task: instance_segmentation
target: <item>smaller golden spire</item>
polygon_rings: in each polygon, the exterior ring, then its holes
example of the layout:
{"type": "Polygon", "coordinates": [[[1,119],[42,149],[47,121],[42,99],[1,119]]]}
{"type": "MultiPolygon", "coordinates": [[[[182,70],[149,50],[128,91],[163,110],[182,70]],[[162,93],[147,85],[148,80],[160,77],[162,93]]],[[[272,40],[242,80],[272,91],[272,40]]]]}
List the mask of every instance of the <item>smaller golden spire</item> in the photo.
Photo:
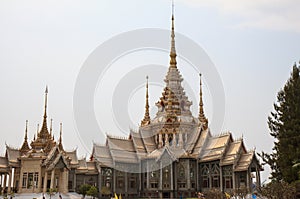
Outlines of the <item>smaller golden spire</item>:
{"type": "Polygon", "coordinates": [[[23,154],[29,151],[30,149],[30,147],[29,147],[27,139],[28,139],[27,134],[28,124],[28,120],[26,120],[26,124],[25,133],[24,141],[20,149],[21,153],[23,154]]]}
{"type": "Polygon", "coordinates": [[[149,124],[151,119],[150,117],[149,108],[149,101],[148,86],[148,79],[149,79],[147,75],[146,77],[146,98],[145,113],[144,118],[141,122],[142,127],[143,126],[149,124]]]}
{"type": "Polygon", "coordinates": [[[205,129],[208,127],[208,120],[205,116],[204,111],[203,105],[204,107],[202,96],[202,75],[201,73],[199,74],[200,78],[200,93],[199,108],[199,120],[203,125],[205,129]]]}
{"type": "Polygon", "coordinates": [[[59,144],[59,149],[63,151],[62,138],[62,123],[60,123],[60,131],[59,144]]]}
{"type": "Polygon", "coordinates": [[[28,137],[27,133],[28,135],[28,120],[26,120],[26,125],[25,132],[25,136],[24,138],[27,142],[28,137]]]}

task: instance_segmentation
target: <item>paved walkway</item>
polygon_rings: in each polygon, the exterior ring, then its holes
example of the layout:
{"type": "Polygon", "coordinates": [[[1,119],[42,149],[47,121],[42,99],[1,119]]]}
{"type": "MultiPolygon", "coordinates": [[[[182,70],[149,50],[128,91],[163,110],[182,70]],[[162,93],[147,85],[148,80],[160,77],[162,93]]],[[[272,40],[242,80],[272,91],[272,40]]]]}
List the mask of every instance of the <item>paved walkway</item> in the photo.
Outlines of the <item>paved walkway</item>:
{"type": "MultiPolygon", "coordinates": [[[[30,193],[24,193],[22,194],[14,194],[16,195],[12,198],[15,199],[31,199],[35,198],[38,199],[42,199],[42,195],[41,193],[37,194],[33,193],[29,194],[30,193]]],[[[66,194],[61,194],[62,198],[63,199],[81,199],[82,197],[82,196],[76,193],[70,193],[66,194]]],[[[54,194],[56,195],[51,196],[51,199],[59,199],[59,195],[58,194],[54,194]]],[[[50,198],[50,196],[46,194],[45,193],[45,198],[48,199],[50,198]]],[[[0,195],[0,199],[3,199],[2,195],[1,197],[0,195]]],[[[86,199],[90,198],[88,197],[84,198],[86,199]]],[[[10,196],[7,197],[10,198],[10,196]]]]}

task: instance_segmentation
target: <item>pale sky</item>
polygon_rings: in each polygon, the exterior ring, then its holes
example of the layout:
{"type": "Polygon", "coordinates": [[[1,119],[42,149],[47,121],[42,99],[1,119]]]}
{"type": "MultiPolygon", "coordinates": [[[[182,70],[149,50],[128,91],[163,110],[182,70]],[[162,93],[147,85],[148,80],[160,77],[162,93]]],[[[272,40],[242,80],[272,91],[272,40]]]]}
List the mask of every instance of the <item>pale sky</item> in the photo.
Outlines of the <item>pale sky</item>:
{"type": "MultiPolygon", "coordinates": [[[[23,141],[25,125],[25,120],[29,119],[29,139],[32,140],[37,124],[42,122],[45,85],[49,86],[48,116],[54,120],[53,128],[56,139],[59,134],[59,123],[63,121],[63,140],[65,148],[70,150],[77,147],[79,156],[88,156],[94,142],[103,143],[103,133],[125,136],[115,125],[111,111],[105,109],[102,101],[112,87],[101,88],[100,82],[95,94],[95,113],[102,131],[88,145],[82,142],[84,135],[78,133],[73,112],[73,94],[78,74],[88,56],[100,45],[115,36],[133,30],[145,28],[157,28],[169,30],[170,26],[171,4],[170,0],[136,0],[118,1],[114,0],[84,1],[52,1],[29,0],[25,1],[3,0],[0,3],[0,89],[1,93],[0,104],[0,129],[1,133],[0,154],[5,154],[5,143],[15,147],[20,147],[23,141]]],[[[289,77],[293,63],[299,61],[300,43],[300,2],[296,0],[255,0],[251,1],[231,0],[226,1],[210,0],[176,0],[175,5],[175,31],[189,38],[202,47],[214,64],[223,84],[225,96],[225,117],[220,132],[211,131],[215,135],[228,131],[232,132],[235,139],[244,137],[247,149],[263,150],[270,152],[273,144],[267,125],[267,119],[278,92],[289,77]]],[[[126,55],[114,63],[115,68],[122,67],[118,74],[113,72],[102,78],[107,81],[118,82],[130,71],[144,64],[157,64],[168,66],[169,58],[167,52],[143,52],[126,55]]],[[[144,107],[144,85],[137,85],[137,89],[127,100],[131,123],[138,124],[143,117],[144,107]]],[[[156,110],[153,105],[161,94],[163,81],[151,83],[150,75],[150,97],[151,115],[153,119],[156,110]]],[[[194,78],[195,74],[184,67],[184,61],[179,59],[178,67],[187,83],[197,92],[199,79],[194,78]]],[[[205,85],[204,96],[205,110],[210,122],[213,123],[212,114],[218,114],[211,103],[209,86],[205,85]]],[[[191,110],[197,115],[198,95],[191,110]]],[[[263,172],[263,179],[267,179],[268,173],[263,172]]],[[[128,132],[132,125],[128,123],[128,132]]],[[[142,74],[142,79],[148,74],[142,74]]],[[[209,81],[204,78],[204,84],[209,81]]]]}

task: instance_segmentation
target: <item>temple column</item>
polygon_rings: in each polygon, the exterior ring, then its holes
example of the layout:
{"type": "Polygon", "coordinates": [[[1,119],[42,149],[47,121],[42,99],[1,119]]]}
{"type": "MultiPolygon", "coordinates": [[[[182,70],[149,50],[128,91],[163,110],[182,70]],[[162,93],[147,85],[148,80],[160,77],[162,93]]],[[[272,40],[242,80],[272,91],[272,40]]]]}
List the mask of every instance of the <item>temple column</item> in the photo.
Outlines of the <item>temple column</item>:
{"type": "Polygon", "coordinates": [[[233,189],[236,189],[236,176],[234,171],[232,171],[232,175],[233,187],[232,185],[233,189]]]}
{"type": "Polygon", "coordinates": [[[42,179],[41,168],[38,173],[38,186],[37,184],[38,188],[38,192],[40,192],[42,188],[41,185],[42,187],[42,179]]]}
{"type": "Polygon", "coordinates": [[[10,167],[8,175],[9,180],[8,178],[8,187],[7,192],[10,193],[11,191],[11,186],[12,176],[12,172],[10,167]]]}
{"type": "Polygon", "coordinates": [[[162,162],[160,162],[160,175],[159,190],[159,197],[162,198],[162,189],[163,185],[162,187],[163,181],[163,177],[162,166],[162,162]]]}
{"type": "Polygon", "coordinates": [[[222,166],[220,166],[220,189],[223,193],[223,177],[222,166]]]}
{"type": "Polygon", "coordinates": [[[113,169],[113,193],[117,192],[116,191],[116,171],[117,170],[113,169]]]}
{"type": "Polygon", "coordinates": [[[54,188],[55,178],[54,179],[55,175],[55,170],[54,168],[51,172],[51,178],[50,189],[53,189],[54,188]]]}
{"type": "Polygon", "coordinates": [[[186,160],[187,164],[186,163],[187,168],[186,166],[187,170],[186,168],[187,172],[186,170],[187,182],[187,188],[190,189],[191,188],[190,183],[190,164],[189,160],[186,160]]]}
{"type": "Polygon", "coordinates": [[[124,172],[124,176],[125,180],[124,184],[125,186],[125,197],[129,196],[128,195],[128,173],[126,172],[124,172]]]}
{"type": "Polygon", "coordinates": [[[98,192],[101,193],[102,184],[101,177],[101,167],[97,164],[99,163],[96,163],[98,168],[98,192]]]}
{"type": "Polygon", "coordinates": [[[149,165],[149,161],[147,161],[147,172],[146,173],[147,177],[146,175],[147,179],[146,183],[147,191],[150,189],[150,172],[153,172],[151,171],[150,170],[149,165]]]}
{"type": "Polygon", "coordinates": [[[173,198],[173,189],[174,191],[173,179],[174,175],[173,177],[174,173],[173,175],[173,165],[176,163],[172,163],[171,165],[170,163],[170,168],[171,172],[170,170],[171,180],[171,184],[170,182],[171,186],[171,196],[170,194],[171,198],[170,196],[171,199],[173,198]]]}
{"type": "MultiPolygon", "coordinates": [[[[20,172],[20,180],[18,184],[18,193],[21,193],[22,191],[23,177],[23,172],[21,167],[20,172]]],[[[2,175],[1,177],[1,183],[2,181],[2,175]]],[[[1,186],[2,188],[2,183],[1,186]]]]}
{"type": "Polygon", "coordinates": [[[45,169],[45,173],[43,187],[43,193],[46,193],[47,191],[47,183],[48,173],[45,169]]]}
{"type": "Polygon", "coordinates": [[[77,184],[76,179],[76,172],[74,169],[73,182],[73,190],[75,193],[77,184]]]}
{"type": "Polygon", "coordinates": [[[4,193],[5,187],[6,189],[7,179],[7,174],[4,174],[4,177],[3,188],[2,192],[4,193]]]}
{"type": "Polygon", "coordinates": [[[251,192],[250,179],[250,175],[251,173],[248,167],[247,172],[247,177],[246,175],[247,179],[247,185],[246,185],[249,191],[251,192]]]}
{"type": "Polygon", "coordinates": [[[212,168],[211,170],[212,165],[210,163],[209,166],[209,172],[208,176],[209,180],[209,187],[211,190],[212,186],[212,179],[211,172],[212,168]]]}

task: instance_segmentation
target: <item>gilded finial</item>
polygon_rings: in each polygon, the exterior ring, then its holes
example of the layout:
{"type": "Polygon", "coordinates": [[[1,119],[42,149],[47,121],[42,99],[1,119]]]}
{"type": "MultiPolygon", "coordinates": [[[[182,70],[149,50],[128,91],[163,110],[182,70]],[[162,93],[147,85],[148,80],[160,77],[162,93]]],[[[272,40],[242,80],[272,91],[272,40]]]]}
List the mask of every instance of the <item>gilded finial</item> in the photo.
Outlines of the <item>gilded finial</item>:
{"type": "Polygon", "coordinates": [[[149,105],[149,101],[148,86],[148,81],[149,77],[147,75],[146,78],[146,100],[145,109],[145,113],[144,118],[141,123],[142,126],[145,125],[149,124],[151,119],[150,120],[149,105]]]}
{"type": "Polygon", "coordinates": [[[62,139],[62,123],[60,123],[60,133],[59,142],[59,146],[60,150],[64,151],[63,150],[62,139]]]}
{"type": "Polygon", "coordinates": [[[203,124],[206,129],[208,125],[208,121],[206,117],[205,118],[204,110],[203,105],[204,107],[202,96],[203,95],[202,92],[202,75],[203,74],[199,73],[200,81],[200,93],[199,108],[199,121],[203,124]]]}
{"type": "Polygon", "coordinates": [[[30,149],[30,147],[29,147],[27,139],[28,139],[27,135],[28,125],[28,120],[26,120],[26,124],[25,133],[24,141],[20,149],[21,153],[23,154],[29,151],[30,149]]]}
{"type": "Polygon", "coordinates": [[[174,1],[172,1],[172,18],[171,35],[171,44],[170,59],[171,57],[170,62],[170,67],[172,68],[176,68],[177,66],[176,55],[177,57],[175,46],[175,39],[174,22],[174,1]]]}
{"type": "Polygon", "coordinates": [[[47,100],[48,90],[48,86],[46,86],[45,93],[45,98],[44,111],[44,117],[47,117],[46,111],[47,109],[47,100]]]}
{"type": "Polygon", "coordinates": [[[27,140],[28,139],[27,135],[28,129],[28,120],[26,120],[26,124],[25,133],[25,138],[23,139],[27,140]]]}

